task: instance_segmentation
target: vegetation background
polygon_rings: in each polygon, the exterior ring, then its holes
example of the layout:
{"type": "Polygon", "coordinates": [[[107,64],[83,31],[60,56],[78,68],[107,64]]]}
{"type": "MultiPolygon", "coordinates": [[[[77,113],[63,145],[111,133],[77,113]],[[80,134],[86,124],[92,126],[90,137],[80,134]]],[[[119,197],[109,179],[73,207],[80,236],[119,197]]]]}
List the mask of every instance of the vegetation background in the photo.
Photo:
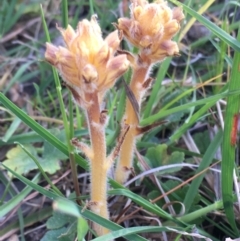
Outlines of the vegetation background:
{"type": "MultiPolygon", "coordinates": [[[[239,189],[239,158],[238,123],[240,84],[240,34],[238,30],[240,25],[240,5],[238,1],[190,0],[179,2],[173,0],[169,1],[169,5],[181,5],[187,18],[182,23],[182,30],[176,38],[179,42],[181,56],[177,58],[168,58],[154,68],[152,75],[155,79],[152,89],[147,93],[141,112],[141,125],[147,125],[160,120],[167,120],[165,124],[145,134],[137,143],[137,149],[135,153],[135,176],[123,187],[110,179],[109,206],[112,222],[103,219],[77,205],[71,167],[76,161],[82,201],[88,200],[88,185],[89,181],[87,161],[80,155],[75,154],[69,145],[70,137],[77,137],[89,141],[83,114],[73,102],[66,88],[61,87],[51,68],[44,60],[45,44],[47,40],[45,22],[53,43],[59,46],[63,44],[55,25],[64,26],[67,20],[74,28],[80,19],[89,18],[93,13],[97,14],[104,36],[114,28],[112,24],[119,17],[128,15],[128,1],[119,1],[31,0],[1,0],[0,7],[0,156],[1,161],[0,184],[0,240],[85,240],[108,240],[116,238],[120,240],[177,240],[202,238],[214,240],[224,240],[229,237],[233,239],[239,237],[240,230],[239,223],[240,206],[239,189]],[[114,231],[109,236],[94,238],[86,220],[95,221],[114,231]]],[[[110,118],[106,134],[109,150],[116,139],[124,108],[125,91],[120,81],[108,94],[106,100],[110,118]]],[[[123,48],[131,50],[131,46],[123,42],[123,48]]],[[[128,81],[130,77],[129,72],[124,78],[128,81]]]]}

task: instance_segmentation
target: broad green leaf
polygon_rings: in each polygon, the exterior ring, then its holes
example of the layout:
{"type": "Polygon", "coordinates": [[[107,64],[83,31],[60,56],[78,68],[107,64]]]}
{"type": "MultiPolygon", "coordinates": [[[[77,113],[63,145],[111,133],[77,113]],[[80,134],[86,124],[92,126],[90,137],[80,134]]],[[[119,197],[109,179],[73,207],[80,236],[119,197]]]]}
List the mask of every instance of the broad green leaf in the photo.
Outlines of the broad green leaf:
{"type": "Polygon", "coordinates": [[[40,159],[39,162],[45,172],[48,172],[49,174],[53,174],[57,171],[61,169],[60,162],[58,158],[51,157],[51,159],[46,157],[44,159],[40,159]]]}
{"type": "MultiPolygon", "coordinates": [[[[7,159],[3,162],[6,166],[15,171],[16,173],[25,175],[29,172],[35,169],[39,169],[35,163],[32,159],[20,146],[17,146],[13,148],[6,154],[7,159]]],[[[37,159],[38,159],[41,166],[44,171],[50,173],[48,174],[52,174],[54,173],[61,168],[60,167],[59,159],[52,156],[51,158],[46,157],[42,158],[38,156],[35,148],[31,145],[27,145],[23,147],[33,156],[37,159]]]]}
{"type": "Polygon", "coordinates": [[[200,152],[201,153],[205,153],[205,152],[209,146],[210,142],[210,140],[209,131],[205,131],[203,132],[199,132],[193,135],[193,138],[200,152]]]}
{"type": "Polygon", "coordinates": [[[48,219],[46,223],[47,228],[50,229],[58,229],[64,227],[67,223],[71,223],[77,220],[75,219],[77,218],[64,214],[66,213],[54,212],[53,211],[53,216],[48,219]]]}
{"type": "MultiPolygon", "coordinates": [[[[155,147],[150,147],[146,153],[147,161],[150,167],[156,167],[173,164],[178,164],[183,162],[184,158],[184,153],[182,152],[176,151],[169,155],[167,152],[167,146],[166,144],[162,144],[155,147]]],[[[175,172],[181,170],[181,167],[174,167],[174,168],[163,171],[161,171],[161,174],[166,173],[170,173],[175,172]]]]}
{"type": "Polygon", "coordinates": [[[59,240],[64,241],[73,241],[70,238],[66,238],[62,239],[61,236],[62,235],[66,233],[67,232],[67,228],[66,227],[62,227],[64,228],[54,230],[48,231],[40,241],[59,241],[57,240],[61,241],[59,240]]]}
{"type": "MultiPolygon", "coordinates": [[[[176,190],[172,193],[168,195],[170,201],[177,201],[182,202],[183,199],[184,201],[185,196],[187,193],[189,189],[190,188],[186,185],[176,190]]],[[[163,186],[165,192],[167,192],[175,188],[180,184],[182,184],[178,181],[173,180],[169,180],[163,183],[162,184],[162,188],[163,186]]],[[[153,200],[158,197],[162,195],[162,193],[157,189],[155,189],[150,192],[149,192],[147,196],[149,200],[153,200]]],[[[200,201],[201,197],[199,193],[193,197],[193,204],[195,205],[200,201]]],[[[161,199],[155,203],[160,207],[162,207],[165,203],[164,199],[161,199]]],[[[181,208],[182,208],[181,205],[174,205],[174,211],[175,209],[176,213],[179,213],[181,208]]]]}
{"type": "MultiPolygon", "coordinates": [[[[4,165],[5,165],[16,172],[16,173],[25,175],[32,170],[37,169],[37,166],[27,154],[18,146],[16,146],[8,151],[6,155],[7,159],[3,161],[4,165]]],[[[26,145],[25,147],[28,152],[35,157],[38,158],[36,149],[32,146],[30,145],[26,145]]],[[[8,171],[9,176],[11,176],[9,172],[8,171]]]]}
{"type": "MultiPolygon", "coordinates": [[[[66,160],[69,158],[66,155],[62,153],[62,152],[47,141],[44,141],[43,159],[51,159],[49,160],[55,159],[66,160]]],[[[52,134],[58,138],[62,143],[66,144],[66,136],[64,132],[65,131],[57,130],[59,129],[54,129],[50,131],[51,133],[52,134]]]]}
{"type": "Polygon", "coordinates": [[[75,239],[77,230],[77,221],[73,221],[75,222],[69,223],[69,225],[67,227],[66,232],[60,235],[59,240],[61,241],[65,241],[69,240],[71,241],[75,239]]]}
{"type": "Polygon", "coordinates": [[[76,228],[78,239],[78,240],[82,241],[88,231],[88,224],[86,220],[81,215],[76,205],[72,202],[62,199],[58,199],[54,204],[54,209],[61,212],[61,213],[54,212],[54,216],[47,222],[51,222],[51,224],[54,224],[50,226],[58,226],[60,222],[62,224],[63,224],[63,220],[65,220],[64,224],[70,220],[71,218],[70,224],[72,221],[72,223],[77,220],[77,224],[76,228]],[[62,215],[62,221],[59,221],[62,215]]]}

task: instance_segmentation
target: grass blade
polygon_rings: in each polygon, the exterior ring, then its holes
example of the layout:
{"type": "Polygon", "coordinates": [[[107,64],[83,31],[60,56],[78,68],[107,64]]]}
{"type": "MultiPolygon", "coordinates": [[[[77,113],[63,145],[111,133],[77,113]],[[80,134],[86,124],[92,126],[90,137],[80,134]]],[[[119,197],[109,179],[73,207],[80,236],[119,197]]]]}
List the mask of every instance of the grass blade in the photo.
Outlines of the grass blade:
{"type": "Polygon", "coordinates": [[[161,87],[162,81],[165,76],[172,59],[173,58],[166,58],[161,64],[160,68],[159,68],[157,76],[156,81],[153,86],[152,89],[150,97],[147,103],[146,107],[144,111],[143,116],[145,118],[151,114],[152,108],[154,104],[154,102],[159,91],[161,87]]]}
{"type": "Polygon", "coordinates": [[[17,144],[21,147],[26,154],[34,161],[42,175],[43,175],[45,179],[52,188],[58,195],[63,196],[63,194],[61,192],[52,182],[44,171],[37,159],[22,145],[19,143],[15,143],[17,144]]]}
{"type": "MultiPolygon", "coordinates": [[[[233,208],[233,174],[235,162],[236,154],[235,155],[236,147],[234,142],[233,144],[232,136],[235,133],[232,132],[237,132],[237,126],[236,128],[234,122],[235,115],[239,116],[239,110],[240,104],[239,99],[239,95],[230,95],[227,100],[227,104],[225,116],[225,121],[223,142],[222,155],[222,167],[221,171],[222,175],[221,179],[222,187],[222,193],[224,208],[227,218],[232,228],[237,236],[239,236],[239,232],[235,222],[235,214],[233,208]]],[[[234,55],[232,73],[229,82],[229,91],[232,91],[240,89],[240,84],[239,80],[240,68],[239,64],[240,62],[240,51],[236,51],[234,55]]],[[[238,38],[240,41],[240,27],[238,33],[238,38]]]]}
{"type": "Polygon", "coordinates": [[[62,0],[62,15],[61,13],[62,17],[62,22],[63,28],[67,28],[68,24],[68,0],[62,0]]]}
{"type": "Polygon", "coordinates": [[[5,134],[3,138],[2,139],[3,142],[7,142],[12,136],[13,134],[17,129],[21,123],[21,120],[18,118],[16,116],[8,129],[5,134]]]}
{"type": "MultiPolygon", "coordinates": [[[[0,92],[0,102],[8,109],[20,119],[28,126],[38,134],[44,139],[54,146],[63,153],[68,156],[69,154],[67,146],[65,145],[58,139],[54,136],[47,130],[40,125],[31,118],[23,111],[20,109],[9,100],[4,94],[0,92]]],[[[87,170],[88,168],[88,164],[83,158],[78,155],[75,155],[76,160],[78,164],[82,167],[87,170]]]]}
{"type": "MultiPolygon", "coordinates": [[[[196,174],[202,171],[210,165],[214,157],[214,156],[222,141],[223,133],[222,131],[219,131],[212,141],[204,155],[200,164],[195,174],[196,174]]],[[[192,182],[185,197],[184,202],[183,201],[185,208],[185,213],[188,213],[189,209],[190,209],[195,197],[199,191],[199,187],[201,184],[204,177],[204,174],[202,174],[192,181],[192,182]]]]}
{"type": "Polygon", "coordinates": [[[196,101],[192,103],[183,104],[183,105],[167,110],[162,111],[161,109],[158,113],[157,113],[150,116],[141,121],[141,125],[144,126],[152,123],[164,117],[177,112],[189,109],[189,108],[198,106],[199,105],[203,105],[209,102],[215,101],[215,102],[230,95],[232,96],[236,96],[239,95],[240,91],[240,89],[236,90],[235,88],[235,91],[220,93],[222,94],[217,94],[213,96],[196,101]]]}
{"type": "Polygon", "coordinates": [[[223,41],[225,42],[235,50],[238,51],[240,51],[240,42],[227,33],[222,29],[220,28],[215,24],[210,21],[206,18],[205,18],[189,7],[183,4],[178,1],[174,0],[170,0],[170,1],[178,6],[180,6],[188,13],[195,18],[206,27],[213,33],[223,41]]]}
{"type": "MultiPolygon", "coordinates": [[[[84,217],[105,227],[113,231],[123,229],[121,226],[99,216],[88,210],[84,210],[84,212],[81,212],[83,208],[79,206],[75,203],[65,198],[60,198],[64,200],[64,202],[68,202],[68,205],[74,205],[77,209],[79,214],[80,214],[84,217]]],[[[52,200],[59,200],[60,197],[55,193],[49,191],[35,183],[20,175],[9,168],[3,164],[0,164],[17,178],[24,183],[29,186],[43,195],[44,195],[52,200]]],[[[146,241],[148,240],[144,238],[137,235],[128,235],[126,238],[131,241],[131,240],[138,241],[146,241]]]]}
{"type": "MultiPolygon", "coordinates": [[[[31,192],[32,188],[31,186],[28,186],[24,188],[20,193],[16,195],[10,200],[1,206],[0,213],[0,218],[2,218],[4,216],[15,207],[31,192]]],[[[40,175],[39,174],[35,176],[31,182],[33,183],[37,183],[40,179],[40,175]]]]}

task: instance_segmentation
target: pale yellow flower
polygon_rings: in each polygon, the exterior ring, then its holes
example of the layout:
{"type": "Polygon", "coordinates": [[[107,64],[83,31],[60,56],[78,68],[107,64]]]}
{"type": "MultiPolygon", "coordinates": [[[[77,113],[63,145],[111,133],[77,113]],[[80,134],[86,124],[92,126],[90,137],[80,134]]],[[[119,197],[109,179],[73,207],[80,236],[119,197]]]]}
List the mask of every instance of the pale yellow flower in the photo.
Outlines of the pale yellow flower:
{"type": "Polygon", "coordinates": [[[62,35],[66,45],[66,47],[57,47],[49,43],[46,44],[45,58],[50,64],[57,68],[63,79],[68,85],[77,90],[84,100],[84,93],[93,93],[95,92],[99,94],[99,98],[101,98],[107,90],[113,86],[117,78],[119,77],[128,69],[129,63],[125,54],[121,54],[116,56],[116,52],[119,47],[121,37],[118,30],[111,33],[103,40],[102,33],[95,16],[92,16],[91,21],[85,20],[79,22],[76,31],[69,25],[66,29],[58,28],[62,35]]]}
{"type": "Polygon", "coordinates": [[[135,46],[141,50],[143,55],[149,56],[153,63],[154,62],[159,61],[168,56],[177,54],[179,51],[177,44],[171,40],[175,34],[179,31],[180,27],[179,23],[184,17],[183,13],[181,8],[175,8],[172,10],[168,7],[166,2],[162,0],[158,0],[152,3],[148,3],[148,1],[142,0],[133,0],[130,9],[131,18],[119,18],[117,28],[123,31],[124,36],[135,46]]]}

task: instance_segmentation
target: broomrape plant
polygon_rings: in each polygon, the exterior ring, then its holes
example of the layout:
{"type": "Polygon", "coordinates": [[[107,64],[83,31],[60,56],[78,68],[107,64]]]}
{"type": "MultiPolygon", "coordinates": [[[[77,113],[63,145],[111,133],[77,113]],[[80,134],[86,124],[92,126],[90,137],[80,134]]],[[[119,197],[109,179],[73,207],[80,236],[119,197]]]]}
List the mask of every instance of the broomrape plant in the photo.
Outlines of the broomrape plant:
{"type": "MultiPolygon", "coordinates": [[[[181,8],[174,8],[172,11],[163,0],[158,0],[150,4],[144,0],[133,0],[130,7],[131,15],[130,19],[126,18],[120,18],[114,26],[118,29],[111,33],[103,40],[101,30],[96,20],[96,16],[92,16],[91,21],[85,20],[79,22],[76,31],[69,25],[66,29],[58,28],[62,35],[67,47],[57,47],[49,43],[46,44],[46,49],[45,58],[52,65],[56,67],[72,94],[76,102],[85,111],[89,131],[91,144],[90,146],[75,139],[72,140],[72,144],[78,148],[88,158],[91,172],[91,207],[92,211],[109,220],[109,215],[107,205],[107,174],[117,156],[119,156],[115,172],[115,178],[119,183],[124,183],[127,179],[132,166],[133,153],[136,137],[155,126],[143,127],[139,127],[139,112],[143,95],[151,84],[153,78],[149,78],[149,73],[153,64],[162,61],[165,57],[178,55],[179,51],[177,44],[171,40],[180,28],[179,22],[184,18],[181,8]],[[106,92],[113,87],[117,79],[121,77],[128,69],[130,65],[133,72],[131,81],[128,89],[130,93],[126,103],[126,108],[124,117],[122,121],[122,129],[119,138],[113,151],[108,155],[105,138],[105,127],[107,123],[107,110],[102,108],[102,103],[106,92]],[[132,45],[139,49],[138,55],[119,49],[120,42],[124,36],[132,45]]],[[[99,236],[108,233],[108,230],[94,223],[94,229],[99,236]]]]}
{"type": "Polygon", "coordinates": [[[180,28],[179,22],[184,18],[183,11],[179,8],[175,8],[172,10],[168,7],[166,2],[162,0],[158,0],[150,4],[144,0],[136,0],[132,2],[130,9],[131,18],[120,18],[115,26],[116,26],[118,30],[123,32],[124,38],[140,50],[137,56],[128,53],[133,72],[130,84],[130,88],[135,98],[138,108],[134,110],[133,106],[129,100],[127,100],[126,109],[124,119],[126,124],[130,126],[130,128],[123,143],[120,153],[120,157],[116,168],[115,177],[118,182],[123,183],[127,180],[132,166],[133,152],[135,145],[135,141],[137,136],[143,133],[151,128],[151,126],[142,128],[139,127],[139,113],[137,113],[140,109],[142,98],[153,79],[148,77],[153,64],[161,61],[168,56],[177,56],[179,53],[177,43],[171,40],[180,28]]]}

